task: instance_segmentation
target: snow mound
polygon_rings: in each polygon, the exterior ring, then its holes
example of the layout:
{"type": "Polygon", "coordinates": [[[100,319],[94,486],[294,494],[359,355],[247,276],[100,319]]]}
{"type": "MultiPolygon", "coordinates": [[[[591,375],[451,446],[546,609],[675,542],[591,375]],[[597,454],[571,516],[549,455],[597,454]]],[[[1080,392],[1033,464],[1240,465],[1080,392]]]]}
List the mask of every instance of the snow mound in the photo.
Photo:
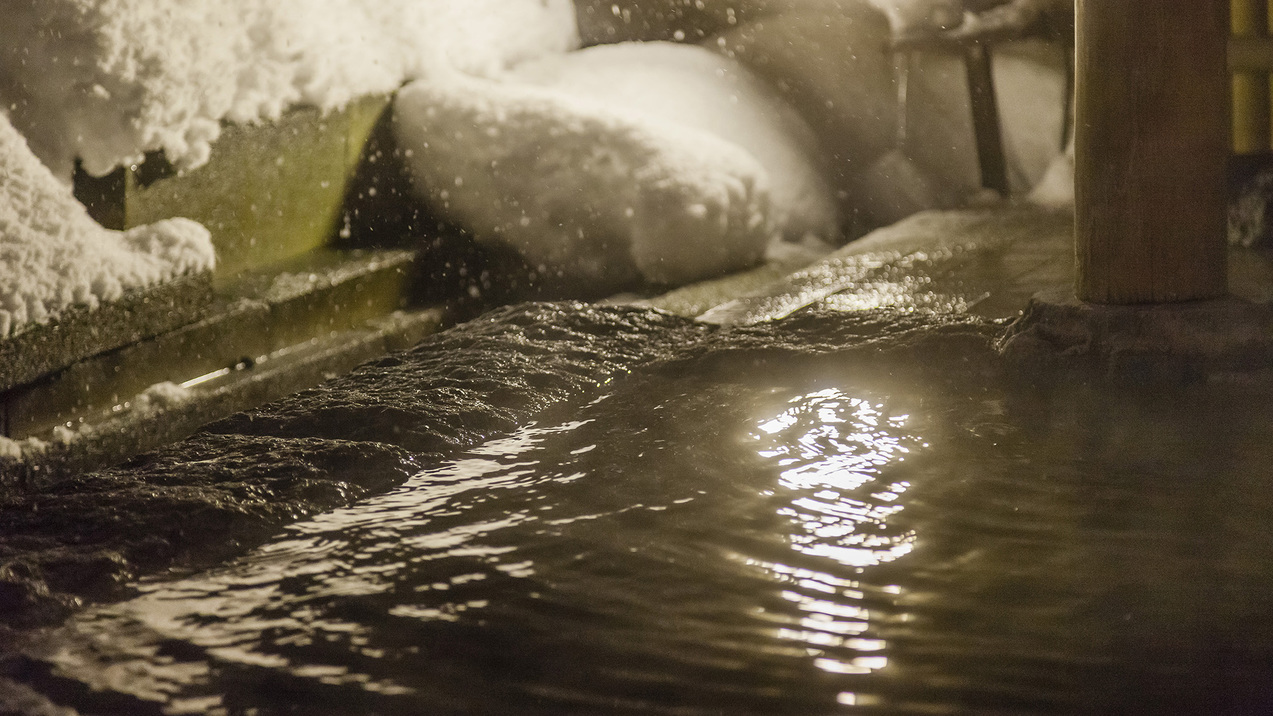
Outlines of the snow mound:
{"type": "Polygon", "coordinates": [[[1074,184],[1075,170],[1074,141],[1072,135],[1064,152],[1053,159],[1042,177],[1029,194],[1028,199],[1032,202],[1045,207],[1058,209],[1073,208],[1075,203],[1075,188],[1074,184]]]}
{"type": "Polygon", "coordinates": [[[36,153],[58,176],[69,177],[75,156],[91,174],[105,174],[119,164],[140,161],[143,151],[162,149],[179,168],[192,168],[206,161],[223,119],[238,123],[277,118],[288,106],[302,103],[331,110],[358,96],[394,91],[404,80],[426,75],[438,64],[487,75],[519,60],[575,47],[577,43],[572,0],[179,0],[0,0],[0,102],[36,153]]]}
{"type": "Polygon", "coordinates": [[[654,117],[627,112],[549,88],[455,74],[410,84],[399,92],[393,121],[419,196],[442,215],[470,231],[478,241],[511,245],[537,270],[592,289],[616,289],[642,281],[676,285],[752,266],[760,260],[775,231],[770,213],[768,179],[762,165],[745,150],[713,134],[654,117]]]}
{"type": "Polygon", "coordinates": [[[808,234],[826,241],[834,240],[841,229],[839,213],[814,132],[776,92],[737,61],[698,46],[664,42],[633,42],[592,47],[576,52],[554,55],[520,64],[511,71],[512,78],[606,104],[631,115],[651,116],[708,132],[744,148],[756,158],[768,173],[773,218],[786,242],[802,242],[808,234]]]}
{"type": "Polygon", "coordinates": [[[7,118],[0,112],[0,339],[15,334],[32,324],[44,324],[75,304],[93,308],[103,302],[120,298],[126,290],[143,288],[192,272],[212,270],[215,256],[207,229],[188,219],[174,218],[120,232],[106,230],[96,223],[68,189],[39,161],[7,118]]]}

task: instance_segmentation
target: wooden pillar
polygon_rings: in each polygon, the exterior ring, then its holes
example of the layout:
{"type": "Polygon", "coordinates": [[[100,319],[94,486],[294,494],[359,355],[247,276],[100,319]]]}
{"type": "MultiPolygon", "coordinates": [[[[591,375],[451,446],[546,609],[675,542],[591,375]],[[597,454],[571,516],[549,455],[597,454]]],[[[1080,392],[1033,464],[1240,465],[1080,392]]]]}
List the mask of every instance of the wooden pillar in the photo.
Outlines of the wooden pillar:
{"type": "MultiPolygon", "coordinates": [[[[1232,77],[1233,137],[1233,151],[1237,154],[1270,151],[1270,76],[1268,72],[1242,70],[1234,72],[1232,77]]],[[[1268,36],[1268,12],[1269,0],[1231,0],[1231,28],[1233,36],[1244,38],[1256,38],[1268,36]]]]}
{"type": "Polygon", "coordinates": [[[1229,0],[1077,0],[1076,81],[1076,294],[1084,301],[1109,304],[1155,303],[1215,298],[1227,293],[1225,173],[1230,141],[1229,87],[1226,53],[1229,30],[1229,0]]]}

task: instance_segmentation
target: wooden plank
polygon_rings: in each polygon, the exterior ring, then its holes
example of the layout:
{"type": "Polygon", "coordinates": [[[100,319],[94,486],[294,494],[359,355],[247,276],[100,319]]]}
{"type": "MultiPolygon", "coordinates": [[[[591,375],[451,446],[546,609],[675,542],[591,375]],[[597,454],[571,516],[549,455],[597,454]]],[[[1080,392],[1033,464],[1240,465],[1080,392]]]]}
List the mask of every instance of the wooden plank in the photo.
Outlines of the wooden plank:
{"type": "Polygon", "coordinates": [[[1212,298],[1226,294],[1225,171],[1229,147],[1229,78],[1226,56],[1229,28],[1229,3],[1206,0],[1077,0],[1076,246],[1077,264],[1076,294],[1084,301],[1113,304],[1157,303],[1212,298]]]}
{"type": "Polygon", "coordinates": [[[963,48],[974,130],[982,186],[1004,196],[1009,195],[1009,187],[999,114],[994,86],[991,50],[985,43],[974,43],[963,48]]]}
{"type": "MultiPolygon", "coordinates": [[[[4,403],[6,393],[12,389],[64,368],[86,358],[162,334],[202,318],[212,300],[213,292],[211,274],[207,272],[183,276],[145,289],[128,291],[117,300],[104,302],[96,308],[73,306],[45,324],[30,324],[20,332],[0,340],[0,404],[4,403]]],[[[5,421],[10,428],[13,421],[5,421]]]]}
{"type": "Polygon", "coordinates": [[[343,109],[324,114],[313,108],[295,108],[268,125],[226,126],[207,165],[177,176],[161,176],[151,181],[143,174],[148,163],[127,174],[126,225],[135,226],[177,215],[200,221],[211,231],[218,258],[217,282],[232,280],[239,271],[294,257],[333,242],[340,228],[343,201],[361,149],[376,119],[389,101],[386,96],[373,96],[354,101],[343,109]]]}

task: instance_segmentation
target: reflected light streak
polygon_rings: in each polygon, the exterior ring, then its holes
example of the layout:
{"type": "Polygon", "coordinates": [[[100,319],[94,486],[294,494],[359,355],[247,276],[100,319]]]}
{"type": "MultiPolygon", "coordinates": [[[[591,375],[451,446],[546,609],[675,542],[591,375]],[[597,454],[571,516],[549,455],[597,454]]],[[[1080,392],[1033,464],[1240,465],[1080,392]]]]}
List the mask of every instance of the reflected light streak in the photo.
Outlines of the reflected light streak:
{"type": "MultiPolygon", "coordinates": [[[[788,538],[793,549],[805,556],[828,559],[859,574],[865,568],[899,559],[913,550],[917,538],[914,531],[894,528],[889,521],[905,508],[903,497],[912,485],[904,480],[883,480],[881,471],[904,461],[912,446],[927,446],[922,440],[903,431],[910,416],[888,414],[884,406],[831,388],[794,398],[781,414],[760,420],[751,436],[759,455],[782,467],[775,490],[764,490],[765,496],[782,499],[777,513],[789,519],[794,529],[788,538]]],[[[887,666],[886,641],[867,637],[871,613],[862,605],[865,595],[860,583],[823,572],[769,563],[761,565],[794,587],[780,593],[804,614],[798,622],[778,630],[778,637],[804,644],[818,669],[834,674],[867,674],[887,666]]],[[[841,703],[855,703],[854,693],[844,692],[841,703]]],[[[891,597],[901,590],[887,588],[875,590],[891,597]]]]}

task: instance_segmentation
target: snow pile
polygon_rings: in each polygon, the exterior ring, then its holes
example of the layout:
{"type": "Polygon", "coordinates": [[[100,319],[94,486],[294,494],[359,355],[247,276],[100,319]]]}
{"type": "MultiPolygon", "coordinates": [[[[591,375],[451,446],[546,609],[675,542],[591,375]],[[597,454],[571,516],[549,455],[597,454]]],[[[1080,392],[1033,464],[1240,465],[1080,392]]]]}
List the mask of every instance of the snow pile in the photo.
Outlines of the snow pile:
{"type": "Polygon", "coordinates": [[[1043,206],[1056,209],[1073,208],[1075,201],[1075,188],[1074,184],[1075,172],[1074,140],[1071,136],[1065,151],[1054,159],[1028,196],[1030,201],[1043,206]]]}
{"type": "Polygon", "coordinates": [[[682,284],[754,265],[770,247],[836,243],[841,223],[834,192],[827,179],[813,131],[774,91],[735,61],[697,46],[648,42],[600,46],[523,63],[494,79],[442,73],[401,90],[396,104],[395,125],[421,199],[483,242],[511,245],[538,270],[588,287],[617,289],[635,283],[682,284]]]}
{"type": "Polygon", "coordinates": [[[817,138],[801,117],[772,89],[735,60],[697,46],[661,42],[604,45],[524,63],[514,68],[511,77],[605,104],[628,114],[655,117],[711,133],[751,152],[768,173],[773,218],[785,241],[800,242],[809,234],[824,240],[833,240],[839,232],[840,220],[836,202],[822,163],[817,138]]]}
{"type": "Polygon", "coordinates": [[[515,61],[571,48],[577,43],[572,0],[175,0],[0,0],[0,103],[36,153],[58,176],[69,177],[74,156],[81,157],[88,172],[101,175],[121,163],[139,160],[143,151],[162,148],[178,167],[190,168],[205,162],[224,118],[237,123],[276,118],[289,106],[300,103],[333,109],[360,95],[393,91],[406,79],[426,75],[439,64],[478,74],[492,73],[515,61]]]}
{"type": "Polygon", "coordinates": [[[190,220],[175,218],[121,232],[106,230],[96,223],[62,183],[38,160],[9,121],[0,112],[0,339],[19,332],[29,325],[46,323],[74,304],[94,308],[101,302],[119,299],[126,290],[144,288],[186,273],[211,270],[214,264],[214,252],[207,229],[190,220]]]}
{"type": "Polygon", "coordinates": [[[419,195],[443,215],[469,230],[479,241],[509,244],[540,271],[592,289],[614,289],[641,281],[676,285],[756,264],[773,235],[765,169],[745,149],[704,131],[522,82],[494,80],[455,75],[411,83],[397,95],[395,128],[419,195]]]}
{"type": "Polygon", "coordinates": [[[193,396],[191,389],[187,387],[167,381],[163,381],[150,386],[131,401],[131,408],[136,412],[155,413],[162,412],[190,401],[193,396]]]}

